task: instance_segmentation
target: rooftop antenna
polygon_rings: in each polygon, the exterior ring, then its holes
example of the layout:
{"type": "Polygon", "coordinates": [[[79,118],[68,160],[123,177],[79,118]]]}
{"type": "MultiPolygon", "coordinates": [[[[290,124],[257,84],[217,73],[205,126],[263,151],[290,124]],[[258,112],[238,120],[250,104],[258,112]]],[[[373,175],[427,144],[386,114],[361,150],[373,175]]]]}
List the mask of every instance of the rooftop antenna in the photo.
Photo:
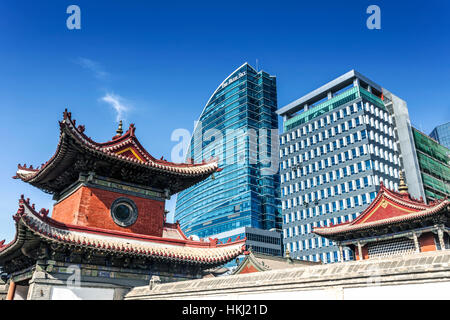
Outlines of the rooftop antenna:
{"type": "Polygon", "coordinates": [[[258,59],[256,59],[256,69],[257,73],[259,70],[258,63],[258,59]]]}

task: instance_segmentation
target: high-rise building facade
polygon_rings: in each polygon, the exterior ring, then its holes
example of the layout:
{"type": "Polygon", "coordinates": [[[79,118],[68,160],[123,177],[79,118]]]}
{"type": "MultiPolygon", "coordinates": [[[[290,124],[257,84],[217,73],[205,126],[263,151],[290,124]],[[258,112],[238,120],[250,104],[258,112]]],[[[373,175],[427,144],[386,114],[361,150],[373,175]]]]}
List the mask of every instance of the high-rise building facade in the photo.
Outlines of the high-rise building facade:
{"type": "MultiPolygon", "coordinates": [[[[312,228],[334,225],[354,220],[368,205],[375,198],[381,182],[390,190],[397,190],[401,161],[395,115],[386,106],[386,99],[383,95],[383,88],[357,72],[353,70],[276,111],[283,119],[284,131],[280,138],[280,163],[282,211],[283,219],[283,239],[285,250],[289,250],[291,257],[313,261],[334,262],[339,260],[339,248],[337,244],[312,233],[312,228]]],[[[343,254],[345,260],[353,260],[352,251],[345,247],[343,254]]],[[[403,144],[405,150],[415,147],[409,140],[403,144]]],[[[410,172],[412,176],[417,179],[417,172],[410,172]]]]}
{"type": "MultiPolygon", "coordinates": [[[[202,238],[214,237],[222,241],[247,236],[246,227],[268,230],[275,229],[281,230],[281,222],[278,167],[278,126],[276,84],[276,78],[263,71],[258,71],[245,63],[228,76],[212,94],[196,124],[187,154],[190,159],[196,163],[214,156],[219,159],[219,165],[223,170],[215,174],[213,178],[205,180],[178,194],[175,212],[175,220],[179,220],[182,230],[188,235],[195,235],[202,238]]],[[[269,244],[273,247],[273,240],[269,239],[269,244]]],[[[279,254],[281,254],[281,244],[279,244],[279,254]]],[[[264,247],[264,241],[259,245],[264,247]]],[[[254,237],[264,239],[268,237],[254,237]]]]}
{"type": "Polygon", "coordinates": [[[450,149],[450,121],[446,123],[441,125],[434,128],[432,132],[430,133],[430,137],[431,137],[442,145],[449,149],[450,149]]]}
{"type": "Polygon", "coordinates": [[[425,134],[413,127],[413,133],[416,150],[425,194],[427,201],[432,201],[444,198],[450,196],[450,150],[425,134]]]}

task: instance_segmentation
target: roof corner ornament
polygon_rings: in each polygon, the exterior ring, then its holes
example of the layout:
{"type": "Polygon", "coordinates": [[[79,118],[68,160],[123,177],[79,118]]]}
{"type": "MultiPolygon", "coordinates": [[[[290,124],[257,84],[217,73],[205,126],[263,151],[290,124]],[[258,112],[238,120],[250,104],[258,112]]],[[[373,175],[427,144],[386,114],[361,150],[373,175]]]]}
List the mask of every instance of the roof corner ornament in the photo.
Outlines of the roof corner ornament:
{"type": "Polygon", "coordinates": [[[39,214],[40,214],[42,218],[47,218],[49,213],[49,209],[42,208],[39,212],[39,214]]]}
{"type": "Polygon", "coordinates": [[[92,182],[94,180],[95,176],[95,172],[93,171],[89,171],[88,174],[88,176],[86,180],[88,182],[92,182]]]}
{"type": "Polygon", "coordinates": [[[217,247],[218,241],[218,239],[216,238],[208,238],[210,243],[212,247],[217,247]]]}
{"type": "Polygon", "coordinates": [[[136,128],[134,124],[135,123],[131,123],[129,126],[129,127],[128,131],[130,132],[130,136],[134,136],[136,128]]]}
{"type": "Polygon", "coordinates": [[[69,119],[67,120],[71,120],[71,112],[68,112],[68,111],[67,107],[63,113],[63,119],[65,120],[69,119]]]}
{"type": "Polygon", "coordinates": [[[170,200],[171,196],[170,198],[170,190],[169,188],[165,188],[164,191],[164,195],[165,199],[170,200]]]}
{"type": "Polygon", "coordinates": [[[152,276],[149,282],[149,289],[152,290],[159,284],[161,284],[161,280],[159,276],[155,275],[152,275],[152,276]]]}

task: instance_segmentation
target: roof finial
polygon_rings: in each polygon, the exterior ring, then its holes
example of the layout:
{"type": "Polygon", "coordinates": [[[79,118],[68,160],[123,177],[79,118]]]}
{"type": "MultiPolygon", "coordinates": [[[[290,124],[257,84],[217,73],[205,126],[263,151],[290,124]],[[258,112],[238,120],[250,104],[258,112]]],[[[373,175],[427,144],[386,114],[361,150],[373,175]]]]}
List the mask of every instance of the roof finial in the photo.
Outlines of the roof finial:
{"type": "Polygon", "coordinates": [[[121,136],[123,133],[122,124],[122,120],[120,120],[118,128],[116,131],[117,134],[121,136]]]}
{"type": "Polygon", "coordinates": [[[292,263],[293,260],[292,259],[290,256],[290,252],[288,248],[286,248],[285,255],[286,260],[290,263],[292,263]]]}
{"type": "Polygon", "coordinates": [[[403,171],[400,170],[399,175],[399,188],[398,186],[399,193],[404,194],[408,194],[408,188],[405,182],[404,178],[403,171]]]}

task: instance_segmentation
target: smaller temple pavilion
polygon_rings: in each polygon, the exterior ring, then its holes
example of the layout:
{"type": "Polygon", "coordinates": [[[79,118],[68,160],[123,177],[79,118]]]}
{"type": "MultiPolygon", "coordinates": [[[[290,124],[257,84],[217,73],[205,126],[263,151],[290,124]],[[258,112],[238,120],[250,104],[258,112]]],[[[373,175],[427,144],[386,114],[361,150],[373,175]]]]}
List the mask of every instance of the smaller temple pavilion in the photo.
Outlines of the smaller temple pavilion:
{"type": "Polygon", "coordinates": [[[0,267],[7,276],[8,291],[6,299],[120,299],[130,288],[160,282],[166,282],[202,278],[204,270],[217,267],[234,259],[244,251],[245,239],[220,245],[216,239],[195,241],[185,236],[177,223],[166,223],[165,200],[172,195],[209,177],[220,170],[216,160],[195,164],[191,163],[177,164],[162,159],[156,159],[145,150],[136,138],[133,123],[124,134],[121,123],[113,140],[103,143],[95,142],[85,135],[83,125],[76,126],[76,122],[66,110],[60,125],[59,142],[55,154],[39,168],[19,164],[15,177],[53,195],[55,201],[51,215],[47,209],[38,210],[31,201],[23,196],[19,200],[18,210],[14,215],[16,234],[11,242],[0,241],[0,267]]]}
{"type": "Polygon", "coordinates": [[[232,274],[234,275],[275,270],[293,268],[304,266],[313,265],[317,265],[321,264],[320,262],[306,261],[305,260],[293,259],[290,256],[289,251],[286,251],[286,256],[284,257],[263,254],[261,253],[253,253],[250,247],[248,250],[244,252],[245,256],[241,263],[239,263],[237,267],[232,274]]]}
{"type": "Polygon", "coordinates": [[[340,261],[342,261],[342,251],[344,246],[349,247],[358,261],[378,257],[441,250],[450,249],[449,225],[450,201],[446,199],[427,204],[421,199],[414,199],[410,195],[401,173],[398,193],[387,189],[381,182],[378,195],[368,207],[353,221],[325,227],[314,228],[313,232],[321,236],[336,242],[340,249],[340,261]]]}

